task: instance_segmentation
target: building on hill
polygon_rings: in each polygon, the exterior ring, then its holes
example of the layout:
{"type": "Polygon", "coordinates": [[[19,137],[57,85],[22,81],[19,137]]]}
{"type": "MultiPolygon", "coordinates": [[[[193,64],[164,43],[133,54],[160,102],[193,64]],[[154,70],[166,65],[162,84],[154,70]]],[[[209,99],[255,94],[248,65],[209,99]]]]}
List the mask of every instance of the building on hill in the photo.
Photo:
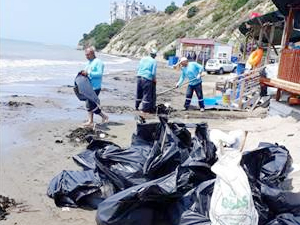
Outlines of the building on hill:
{"type": "Polygon", "coordinates": [[[120,2],[112,1],[110,7],[110,23],[112,23],[117,19],[121,19],[125,21],[128,21],[138,16],[157,12],[157,9],[153,6],[147,6],[142,3],[143,2],[138,2],[134,0],[132,1],[126,0],[124,0],[120,2]]]}

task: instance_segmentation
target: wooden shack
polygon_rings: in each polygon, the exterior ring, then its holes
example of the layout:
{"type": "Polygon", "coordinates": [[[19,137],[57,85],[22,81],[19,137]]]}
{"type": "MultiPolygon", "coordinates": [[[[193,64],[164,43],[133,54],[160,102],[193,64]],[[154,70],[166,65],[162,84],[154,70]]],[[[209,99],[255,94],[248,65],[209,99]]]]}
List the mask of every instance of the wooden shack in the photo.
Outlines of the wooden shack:
{"type": "Polygon", "coordinates": [[[246,40],[250,37],[260,45],[264,42],[267,50],[264,62],[262,63],[267,64],[268,62],[270,50],[273,48],[276,53],[279,54],[279,65],[277,78],[267,79],[269,78],[261,78],[260,81],[262,85],[264,85],[277,88],[276,100],[280,99],[282,91],[288,92],[291,96],[300,96],[300,49],[295,48],[294,43],[299,42],[300,40],[300,0],[272,0],[278,9],[278,11],[266,14],[252,19],[243,23],[239,28],[242,33],[246,36],[246,40]],[[273,46],[277,45],[281,46],[279,51],[273,46]]]}
{"type": "Polygon", "coordinates": [[[261,79],[261,82],[267,86],[276,87],[278,91],[277,90],[276,101],[280,100],[281,92],[284,91],[290,93],[290,96],[300,96],[300,49],[295,49],[292,43],[300,40],[300,0],[272,0],[275,5],[284,16],[284,26],[281,44],[281,54],[279,63],[278,78],[276,79],[261,79]]]}

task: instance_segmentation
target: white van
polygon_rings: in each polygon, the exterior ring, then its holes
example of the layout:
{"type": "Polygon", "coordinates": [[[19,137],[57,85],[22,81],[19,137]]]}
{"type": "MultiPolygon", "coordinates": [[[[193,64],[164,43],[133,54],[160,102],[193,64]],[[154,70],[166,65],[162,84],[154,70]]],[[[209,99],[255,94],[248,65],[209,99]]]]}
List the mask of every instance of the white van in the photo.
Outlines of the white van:
{"type": "Polygon", "coordinates": [[[205,67],[205,71],[206,69],[207,73],[216,72],[214,73],[222,74],[225,72],[234,72],[235,74],[236,70],[237,64],[233,63],[230,61],[226,59],[209,59],[206,64],[205,67]]]}

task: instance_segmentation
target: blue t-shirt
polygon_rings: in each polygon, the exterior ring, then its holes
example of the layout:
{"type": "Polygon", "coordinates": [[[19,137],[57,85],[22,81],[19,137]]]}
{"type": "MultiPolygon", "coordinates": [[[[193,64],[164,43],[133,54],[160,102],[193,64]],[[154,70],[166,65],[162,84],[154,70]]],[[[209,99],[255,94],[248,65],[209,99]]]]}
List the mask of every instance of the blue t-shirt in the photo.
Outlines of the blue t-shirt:
{"type": "Polygon", "coordinates": [[[151,80],[155,79],[156,75],[157,64],[156,60],[149,56],[141,59],[139,63],[137,75],[145,78],[149,80],[151,80]]]}
{"type": "Polygon", "coordinates": [[[89,78],[93,88],[93,90],[96,90],[101,89],[102,79],[103,74],[104,70],[104,66],[103,62],[99,59],[98,58],[94,58],[94,59],[88,61],[85,67],[85,71],[87,71],[88,75],[89,78]]]}
{"type": "Polygon", "coordinates": [[[188,84],[193,86],[198,84],[202,82],[201,78],[199,79],[194,79],[198,77],[196,76],[203,71],[203,66],[199,64],[196,62],[189,62],[187,66],[181,68],[181,75],[178,82],[179,86],[181,86],[186,77],[187,78],[188,78],[190,82],[188,84]]]}

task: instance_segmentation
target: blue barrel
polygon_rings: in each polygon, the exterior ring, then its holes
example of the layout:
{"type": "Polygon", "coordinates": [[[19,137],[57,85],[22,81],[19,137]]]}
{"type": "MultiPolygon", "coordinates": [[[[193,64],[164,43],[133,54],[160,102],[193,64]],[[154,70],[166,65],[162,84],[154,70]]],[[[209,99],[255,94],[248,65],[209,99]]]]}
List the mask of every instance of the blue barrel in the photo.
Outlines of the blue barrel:
{"type": "Polygon", "coordinates": [[[174,56],[169,56],[168,61],[168,65],[171,66],[175,65],[178,61],[178,57],[174,56]]]}
{"type": "Polygon", "coordinates": [[[238,57],[234,56],[231,57],[231,62],[236,63],[238,62],[238,57]]]}
{"type": "Polygon", "coordinates": [[[245,63],[238,63],[237,66],[237,74],[239,75],[244,73],[245,69],[245,63]]]}

